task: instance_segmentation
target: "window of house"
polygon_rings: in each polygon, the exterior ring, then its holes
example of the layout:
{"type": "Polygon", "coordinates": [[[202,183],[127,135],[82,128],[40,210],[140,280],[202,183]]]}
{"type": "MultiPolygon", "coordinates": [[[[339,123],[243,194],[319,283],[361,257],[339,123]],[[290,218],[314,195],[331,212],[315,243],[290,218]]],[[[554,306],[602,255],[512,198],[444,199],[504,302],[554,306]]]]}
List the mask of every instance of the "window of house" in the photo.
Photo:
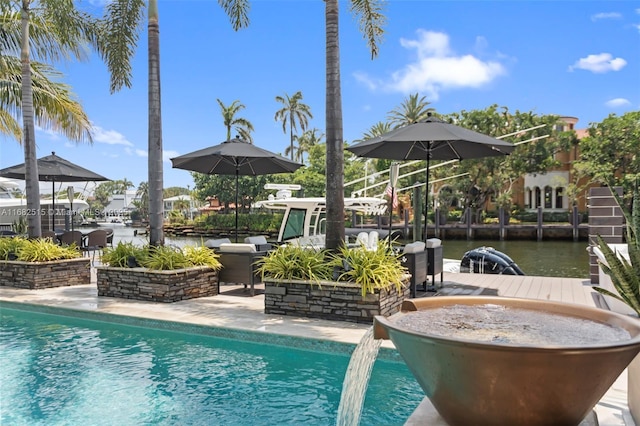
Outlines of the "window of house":
{"type": "Polygon", "coordinates": [[[555,204],[554,208],[562,208],[564,204],[563,202],[564,200],[564,188],[562,187],[557,187],[556,190],[555,204]]]}
{"type": "Polygon", "coordinates": [[[551,208],[552,206],[552,188],[549,186],[545,186],[544,191],[544,208],[551,208]]]}

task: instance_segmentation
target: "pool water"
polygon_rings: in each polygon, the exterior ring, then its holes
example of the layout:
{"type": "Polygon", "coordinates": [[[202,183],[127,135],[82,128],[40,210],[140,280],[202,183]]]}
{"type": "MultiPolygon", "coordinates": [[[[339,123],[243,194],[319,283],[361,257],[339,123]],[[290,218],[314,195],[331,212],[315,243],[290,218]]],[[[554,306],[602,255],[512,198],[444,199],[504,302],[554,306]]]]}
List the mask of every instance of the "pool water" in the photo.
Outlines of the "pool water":
{"type": "MultiPolygon", "coordinates": [[[[0,425],[167,425],[330,425],[335,424],[342,384],[349,360],[347,355],[162,330],[2,308],[0,312],[0,425]]],[[[378,359],[375,364],[365,401],[361,425],[402,425],[425,396],[404,363],[378,359]]]]}

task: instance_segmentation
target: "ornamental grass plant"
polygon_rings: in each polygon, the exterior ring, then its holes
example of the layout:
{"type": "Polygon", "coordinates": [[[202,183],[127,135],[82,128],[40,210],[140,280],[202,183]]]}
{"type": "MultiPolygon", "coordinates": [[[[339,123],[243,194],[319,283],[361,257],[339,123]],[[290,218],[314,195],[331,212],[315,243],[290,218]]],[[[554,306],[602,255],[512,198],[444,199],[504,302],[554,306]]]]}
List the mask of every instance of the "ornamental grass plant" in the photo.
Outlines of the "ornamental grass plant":
{"type": "Polygon", "coordinates": [[[368,293],[373,293],[378,289],[387,289],[394,285],[401,290],[408,273],[407,269],[403,266],[399,255],[392,250],[387,242],[380,241],[375,250],[368,250],[364,247],[342,247],[338,253],[291,245],[282,245],[257,261],[258,271],[264,279],[309,281],[309,283],[319,285],[324,281],[331,281],[347,283],[354,283],[361,287],[363,297],[368,293]]]}
{"type": "Polygon", "coordinates": [[[201,266],[206,266],[216,270],[222,269],[222,264],[218,261],[219,256],[212,250],[203,246],[187,246],[183,248],[172,246],[148,246],[139,247],[130,242],[120,242],[113,248],[105,248],[101,258],[103,264],[113,267],[126,267],[124,268],[144,267],[153,270],[173,270],[201,266]]]}
{"type": "Polygon", "coordinates": [[[28,262],[43,262],[67,259],[81,258],[82,254],[78,248],[74,245],[68,246],[61,246],[55,243],[50,238],[40,239],[29,239],[21,237],[14,237],[10,238],[0,238],[0,260],[12,260],[28,262]]]}

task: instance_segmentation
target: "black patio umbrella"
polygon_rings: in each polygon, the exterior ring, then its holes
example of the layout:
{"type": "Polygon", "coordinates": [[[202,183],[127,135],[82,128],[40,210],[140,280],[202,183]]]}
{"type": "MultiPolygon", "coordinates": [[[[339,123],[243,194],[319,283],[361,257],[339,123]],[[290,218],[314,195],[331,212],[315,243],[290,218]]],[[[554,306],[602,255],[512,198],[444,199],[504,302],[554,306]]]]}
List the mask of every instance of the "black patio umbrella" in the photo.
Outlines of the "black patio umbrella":
{"type": "MultiPolygon", "coordinates": [[[[58,156],[53,151],[52,154],[41,158],[37,160],[38,168],[38,181],[52,182],[52,195],[53,223],[55,223],[55,182],[76,182],[99,181],[109,181],[110,179],[84,168],[58,156]]],[[[1,169],[0,176],[6,178],[26,180],[26,167],[24,163],[1,169]]]]}
{"type": "Polygon", "coordinates": [[[250,176],[284,173],[290,173],[296,171],[302,164],[294,162],[274,153],[237,138],[225,141],[217,145],[190,153],[171,159],[174,168],[198,172],[206,174],[236,175],[235,200],[235,238],[238,243],[238,179],[239,175],[250,176]]]}
{"type": "Polygon", "coordinates": [[[512,143],[507,142],[452,124],[443,121],[430,115],[426,120],[405,126],[368,140],[356,144],[346,149],[361,157],[400,160],[426,160],[425,221],[425,241],[427,237],[427,225],[429,176],[430,160],[457,160],[506,155],[510,154],[515,147],[512,143]]]}

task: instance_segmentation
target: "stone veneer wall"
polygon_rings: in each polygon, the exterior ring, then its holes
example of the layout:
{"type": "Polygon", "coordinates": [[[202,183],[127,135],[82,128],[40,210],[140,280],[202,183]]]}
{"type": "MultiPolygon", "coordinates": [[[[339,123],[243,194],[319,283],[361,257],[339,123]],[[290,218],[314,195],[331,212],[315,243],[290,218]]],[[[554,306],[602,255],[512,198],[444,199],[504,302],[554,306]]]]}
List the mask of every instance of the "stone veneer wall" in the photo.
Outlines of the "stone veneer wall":
{"type": "Polygon", "coordinates": [[[400,311],[402,302],[410,297],[410,289],[407,281],[400,294],[394,285],[388,290],[378,290],[373,294],[367,294],[363,299],[359,285],[344,283],[324,282],[320,286],[304,281],[287,281],[283,280],[273,281],[265,280],[265,314],[287,315],[363,323],[372,323],[374,315],[388,316],[400,311]]]}
{"type": "Polygon", "coordinates": [[[77,285],[90,284],[91,279],[90,262],[90,258],[76,258],[45,262],[0,261],[0,286],[4,286],[31,289],[38,289],[77,285]]]}
{"type": "Polygon", "coordinates": [[[216,296],[219,292],[218,271],[208,267],[198,267],[176,270],[162,271],[150,270],[146,268],[97,267],[97,279],[98,295],[103,296],[159,302],[172,302],[201,297],[216,296]]]}
{"type": "MultiPolygon", "coordinates": [[[[623,243],[624,223],[624,217],[609,187],[598,187],[590,189],[588,198],[589,226],[589,245],[597,245],[596,235],[600,235],[608,243],[623,243]]],[[[589,258],[590,266],[590,280],[592,284],[599,284],[599,274],[597,256],[590,252],[589,258]]],[[[622,188],[615,188],[618,194],[622,195],[622,188]]]]}

